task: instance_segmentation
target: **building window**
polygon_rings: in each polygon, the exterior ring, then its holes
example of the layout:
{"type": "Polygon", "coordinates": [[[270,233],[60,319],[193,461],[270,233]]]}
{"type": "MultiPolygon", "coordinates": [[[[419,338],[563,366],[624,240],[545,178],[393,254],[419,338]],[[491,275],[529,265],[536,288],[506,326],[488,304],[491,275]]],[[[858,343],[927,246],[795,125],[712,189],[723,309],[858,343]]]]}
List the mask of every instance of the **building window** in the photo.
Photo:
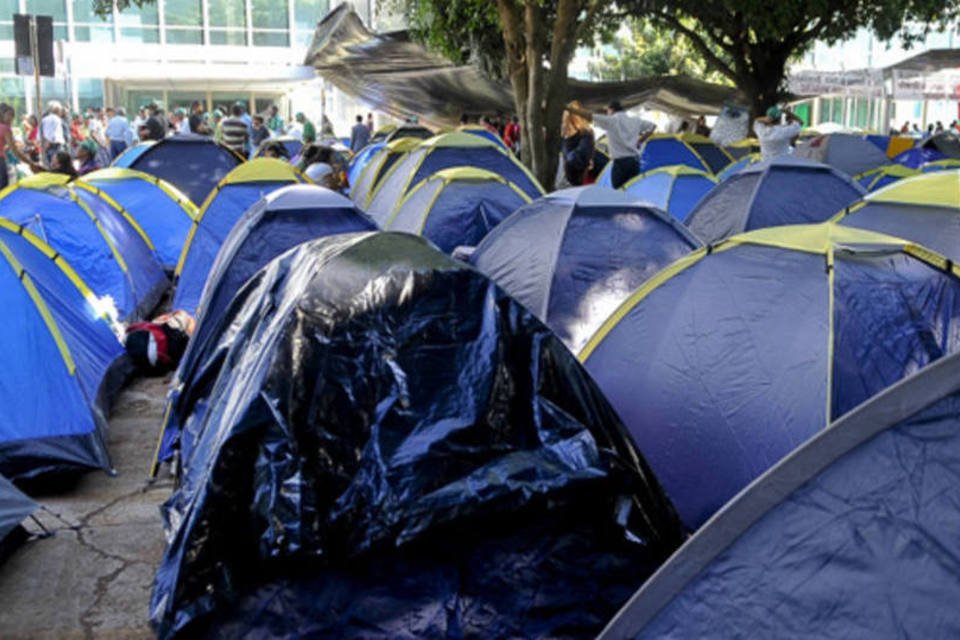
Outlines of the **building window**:
{"type": "Polygon", "coordinates": [[[54,25],[53,36],[54,40],[66,40],[68,37],[66,7],[66,0],[26,0],[26,14],[47,15],[52,16],[54,25]]]}
{"type": "Polygon", "coordinates": [[[13,15],[19,12],[19,3],[15,0],[0,0],[0,41],[11,41],[14,39],[13,24],[13,15]]]}
{"type": "Polygon", "coordinates": [[[165,30],[166,42],[172,44],[202,44],[203,40],[202,33],[203,21],[201,4],[199,0],[165,0],[164,6],[165,30]]]}
{"type": "Polygon", "coordinates": [[[73,0],[74,17],[74,40],[82,42],[112,43],[114,39],[113,16],[109,15],[102,19],[93,13],[91,0],[73,0]]]}
{"type": "Polygon", "coordinates": [[[312,40],[317,24],[329,11],[329,0],[294,0],[295,38],[295,44],[303,46],[309,46],[312,40]]]}
{"type": "Polygon", "coordinates": [[[121,42],[136,43],[159,43],[159,22],[156,4],[146,4],[142,7],[131,6],[119,13],[120,38],[121,42]]]}
{"type": "Polygon", "coordinates": [[[253,46],[262,46],[285,47],[289,46],[289,31],[288,12],[285,4],[279,7],[274,0],[250,0],[253,32],[253,46]]]}
{"type": "Polygon", "coordinates": [[[103,83],[100,79],[84,78],[76,78],[79,111],[83,111],[89,107],[102,107],[104,102],[103,83]]]}
{"type": "Polygon", "coordinates": [[[246,46],[246,14],[244,2],[240,0],[208,0],[208,20],[210,28],[210,44],[220,45],[246,46]]]}

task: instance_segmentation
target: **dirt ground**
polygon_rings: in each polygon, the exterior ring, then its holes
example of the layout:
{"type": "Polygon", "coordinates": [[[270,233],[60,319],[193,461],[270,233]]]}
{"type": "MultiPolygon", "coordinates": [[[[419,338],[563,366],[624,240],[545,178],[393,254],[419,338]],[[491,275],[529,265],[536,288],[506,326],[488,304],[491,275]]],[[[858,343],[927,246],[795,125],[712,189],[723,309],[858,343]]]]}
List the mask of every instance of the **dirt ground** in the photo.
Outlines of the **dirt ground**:
{"type": "MultiPolygon", "coordinates": [[[[117,398],[110,420],[109,450],[117,475],[113,478],[102,472],[89,473],[72,490],[54,495],[33,496],[38,502],[70,524],[78,527],[74,530],[44,510],[36,515],[46,528],[56,533],[51,537],[29,541],[0,566],[0,637],[4,640],[134,639],[154,637],[148,623],[148,607],[153,575],[165,545],[158,507],[170,494],[171,484],[167,476],[150,486],[146,482],[161,417],[166,389],[165,379],[143,379],[132,382],[117,398]]],[[[28,521],[31,532],[39,529],[28,521]]]]}

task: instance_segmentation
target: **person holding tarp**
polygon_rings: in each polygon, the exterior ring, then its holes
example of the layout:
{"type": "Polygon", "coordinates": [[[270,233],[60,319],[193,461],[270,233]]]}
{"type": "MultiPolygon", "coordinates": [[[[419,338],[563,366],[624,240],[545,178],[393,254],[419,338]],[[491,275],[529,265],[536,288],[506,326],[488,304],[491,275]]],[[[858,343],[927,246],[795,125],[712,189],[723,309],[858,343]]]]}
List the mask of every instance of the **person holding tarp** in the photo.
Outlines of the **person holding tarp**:
{"type": "Polygon", "coordinates": [[[612,160],[611,175],[612,188],[617,189],[631,179],[639,174],[640,166],[637,148],[656,128],[655,124],[642,118],[631,116],[625,112],[619,101],[613,101],[607,108],[606,115],[594,114],[582,109],[575,103],[567,104],[567,111],[592,122],[606,131],[608,144],[612,160]]]}

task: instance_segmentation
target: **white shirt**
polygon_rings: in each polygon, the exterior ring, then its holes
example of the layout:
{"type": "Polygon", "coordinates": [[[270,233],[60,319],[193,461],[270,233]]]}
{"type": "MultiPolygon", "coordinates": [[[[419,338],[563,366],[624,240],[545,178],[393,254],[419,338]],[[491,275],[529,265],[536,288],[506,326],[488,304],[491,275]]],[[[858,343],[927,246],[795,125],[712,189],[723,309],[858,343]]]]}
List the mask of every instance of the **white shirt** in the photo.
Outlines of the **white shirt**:
{"type": "Polygon", "coordinates": [[[626,157],[633,157],[638,155],[637,143],[640,136],[653,131],[657,126],[653,123],[638,117],[629,116],[624,110],[610,115],[593,115],[593,122],[607,133],[607,142],[611,158],[616,159],[626,157]]]}
{"type": "Polygon", "coordinates": [[[184,117],[180,122],[178,126],[178,132],[181,134],[190,134],[191,132],[189,124],[189,117],[184,117]]]}
{"type": "Polygon", "coordinates": [[[62,120],[54,113],[49,113],[41,119],[41,129],[40,133],[41,139],[52,144],[59,144],[61,145],[65,143],[62,120]]]}
{"type": "Polygon", "coordinates": [[[791,140],[799,135],[802,128],[801,124],[795,122],[785,125],[769,125],[762,122],[756,121],[753,126],[760,145],[762,161],[787,155],[792,154],[791,140]]]}

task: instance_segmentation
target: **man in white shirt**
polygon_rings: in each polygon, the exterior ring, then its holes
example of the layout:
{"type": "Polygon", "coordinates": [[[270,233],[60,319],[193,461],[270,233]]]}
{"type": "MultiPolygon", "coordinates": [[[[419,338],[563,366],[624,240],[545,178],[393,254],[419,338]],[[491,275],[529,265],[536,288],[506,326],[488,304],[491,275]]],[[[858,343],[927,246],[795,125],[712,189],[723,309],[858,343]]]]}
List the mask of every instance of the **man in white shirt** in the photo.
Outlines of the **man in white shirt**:
{"type": "Polygon", "coordinates": [[[61,115],[64,110],[58,101],[50,101],[48,104],[48,113],[41,119],[40,131],[41,143],[47,166],[49,166],[53,158],[58,152],[64,148],[65,142],[63,121],[61,115]]]}
{"type": "Polygon", "coordinates": [[[756,118],[754,122],[754,131],[759,141],[761,152],[761,159],[765,161],[792,153],[792,141],[800,135],[804,122],[790,110],[773,106],[768,109],[765,116],[756,118]],[[782,125],[782,120],[785,116],[787,123],[782,125]]]}
{"type": "Polygon", "coordinates": [[[130,140],[130,127],[122,107],[114,109],[108,108],[106,112],[108,117],[105,133],[106,137],[109,141],[109,145],[111,158],[114,158],[121,154],[127,147],[130,140]]]}
{"type": "Polygon", "coordinates": [[[613,188],[617,189],[640,173],[638,146],[657,128],[655,124],[641,118],[628,115],[618,101],[614,101],[607,107],[606,115],[593,114],[570,105],[566,106],[568,111],[592,121],[606,132],[611,159],[611,180],[613,188]]]}

